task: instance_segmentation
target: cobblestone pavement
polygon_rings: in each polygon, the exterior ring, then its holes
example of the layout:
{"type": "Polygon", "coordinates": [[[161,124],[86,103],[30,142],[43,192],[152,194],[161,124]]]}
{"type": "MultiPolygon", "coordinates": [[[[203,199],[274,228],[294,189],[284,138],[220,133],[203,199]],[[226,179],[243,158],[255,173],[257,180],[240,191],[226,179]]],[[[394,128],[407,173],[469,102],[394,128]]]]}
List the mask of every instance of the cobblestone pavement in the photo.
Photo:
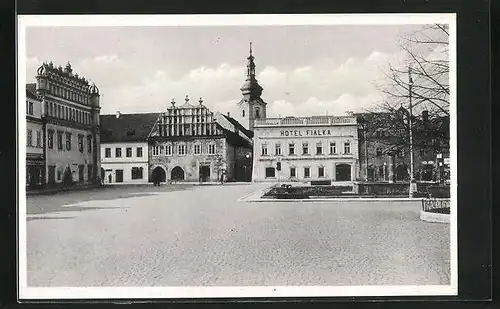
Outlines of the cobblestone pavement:
{"type": "Polygon", "coordinates": [[[310,285],[400,285],[449,284],[450,264],[449,225],[424,222],[419,219],[419,203],[378,202],[320,203],[252,203],[236,202],[239,198],[263,187],[263,183],[246,185],[196,186],[181,185],[168,187],[138,186],[111,188],[46,196],[29,196],[27,204],[27,256],[28,286],[159,286],[310,285]]]}

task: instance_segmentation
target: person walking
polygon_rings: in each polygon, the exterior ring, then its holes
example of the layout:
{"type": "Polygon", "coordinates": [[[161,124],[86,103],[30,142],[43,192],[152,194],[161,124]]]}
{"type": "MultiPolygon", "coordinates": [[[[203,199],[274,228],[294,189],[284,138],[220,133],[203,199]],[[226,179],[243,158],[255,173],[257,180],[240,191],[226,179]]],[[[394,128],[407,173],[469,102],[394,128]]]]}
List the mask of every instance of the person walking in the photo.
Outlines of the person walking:
{"type": "Polygon", "coordinates": [[[222,185],[224,184],[224,180],[225,172],[223,169],[221,173],[220,181],[222,185]]]}

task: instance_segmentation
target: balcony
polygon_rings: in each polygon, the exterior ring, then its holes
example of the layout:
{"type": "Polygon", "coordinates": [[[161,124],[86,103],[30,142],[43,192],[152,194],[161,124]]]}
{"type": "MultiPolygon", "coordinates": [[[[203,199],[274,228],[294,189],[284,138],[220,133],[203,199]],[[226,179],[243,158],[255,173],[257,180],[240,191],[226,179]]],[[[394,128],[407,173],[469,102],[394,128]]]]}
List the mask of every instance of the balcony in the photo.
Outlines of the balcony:
{"type": "Polygon", "coordinates": [[[255,120],[254,128],[265,127],[284,127],[289,126],[293,127],[298,126],[321,126],[344,125],[357,125],[356,117],[352,116],[316,116],[314,117],[297,117],[275,118],[271,118],[255,120]]]}

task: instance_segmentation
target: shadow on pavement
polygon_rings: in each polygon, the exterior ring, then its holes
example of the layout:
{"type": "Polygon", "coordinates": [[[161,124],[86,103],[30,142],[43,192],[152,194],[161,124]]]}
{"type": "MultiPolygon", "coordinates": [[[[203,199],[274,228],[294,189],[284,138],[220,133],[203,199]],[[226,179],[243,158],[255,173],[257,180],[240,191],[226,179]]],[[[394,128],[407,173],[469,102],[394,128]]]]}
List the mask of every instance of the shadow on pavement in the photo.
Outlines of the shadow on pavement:
{"type": "Polygon", "coordinates": [[[26,202],[26,214],[39,214],[63,211],[77,211],[103,209],[109,209],[113,207],[83,207],[79,206],[63,207],[64,205],[68,205],[91,201],[102,201],[138,197],[151,196],[160,193],[188,190],[192,190],[195,186],[191,185],[168,185],[157,187],[150,185],[122,185],[118,186],[106,186],[102,188],[98,188],[82,191],[66,192],[50,195],[46,195],[28,196],[26,202]]]}

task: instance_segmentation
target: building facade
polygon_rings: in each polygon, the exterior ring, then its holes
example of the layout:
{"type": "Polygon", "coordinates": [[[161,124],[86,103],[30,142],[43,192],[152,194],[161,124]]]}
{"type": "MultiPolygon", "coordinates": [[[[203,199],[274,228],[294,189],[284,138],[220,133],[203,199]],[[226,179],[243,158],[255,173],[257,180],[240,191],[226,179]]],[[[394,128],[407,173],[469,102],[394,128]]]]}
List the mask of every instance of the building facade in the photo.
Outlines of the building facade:
{"type": "Polygon", "coordinates": [[[315,181],[350,182],[355,181],[358,177],[358,131],[356,117],[350,116],[315,116],[311,117],[300,117],[270,118],[254,121],[254,142],[253,181],[300,181],[304,182],[315,181]],[[276,170],[280,164],[280,171],[276,170]]]}
{"type": "Polygon", "coordinates": [[[60,66],[56,67],[51,63],[44,63],[37,69],[36,84],[37,97],[41,100],[41,110],[43,130],[43,151],[45,159],[44,178],[46,184],[51,185],[80,183],[78,184],[92,184],[100,182],[100,145],[99,123],[100,103],[99,89],[94,84],[90,85],[86,79],[74,74],[69,63],[64,69],[60,66]]]}
{"type": "Polygon", "coordinates": [[[182,106],[176,106],[174,100],[166,112],[162,113],[149,139],[149,159],[150,181],[156,179],[162,182],[167,181],[185,181],[208,182],[219,181],[224,172],[226,181],[244,181],[249,180],[251,162],[249,156],[252,150],[252,142],[245,129],[239,123],[229,116],[211,112],[203,103],[201,97],[197,105],[189,104],[189,99],[186,95],[185,102],[182,106]],[[247,173],[241,166],[249,166],[247,173]]]}
{"type": "Polygon", "coordinates": [[[101,171],[104,184],[129,183],[147,183],[149,180],[149,153],[148,138],[160,114],[156,113],[128,114],[122,114],[118,112],[114,115],[101,115],[100,125],[101,146],[101,171]]]}
{"type": "MultiPolygon", "coordinates": [[[[360,175],[361,180],[375,182],[393,182],[410,181],[410,169],[411,163],[409,141],[409,132],[406,111],[402,109],[393,113],[380,113],[358,114],[359,133],[360,175]]],[[[449,179],[449,155],[450,151],[449,144],[449,117],[429,117],[428,112],[424,111],[419,115],[414,115],[412,120],[413,142],[413,154],[414,178],[418,181],[436,181],[440,178],[449,179]]]]}
{"type": "Polygon", "coordinates": [[[26,185],[27,189],[35,189],[43,186],[45,182],[43,178],[45,165],[43,142],[43,134],[42,105],[36,94],[36,84],[26,84],[26,123],[27,127],[26,164],[26,185]]]}

